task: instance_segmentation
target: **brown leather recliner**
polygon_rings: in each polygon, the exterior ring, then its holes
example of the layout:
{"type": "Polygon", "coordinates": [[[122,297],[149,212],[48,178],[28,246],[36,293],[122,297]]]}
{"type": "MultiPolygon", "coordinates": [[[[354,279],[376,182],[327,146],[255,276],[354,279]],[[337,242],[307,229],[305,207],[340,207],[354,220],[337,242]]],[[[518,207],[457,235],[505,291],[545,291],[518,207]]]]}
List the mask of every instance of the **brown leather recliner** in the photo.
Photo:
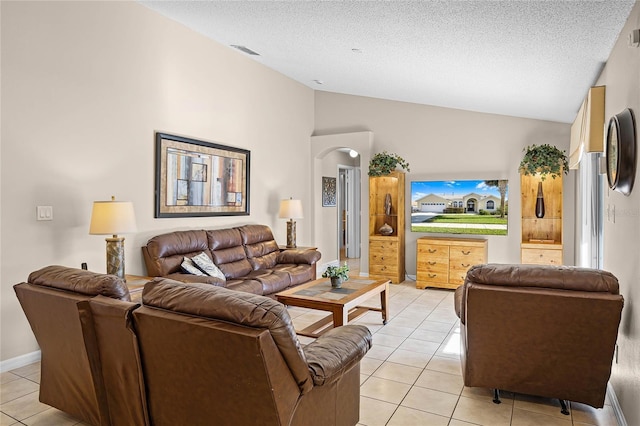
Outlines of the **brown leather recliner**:
{"type": "Polygon", "coordinates": [[[41,375],[39,400],[44,403],[59,409],[87,423],[94,425],[110,424],[107,399],[101,377],[93,373],[87,352],[78,312],[77,304],[99,295],[124,301],[130,301],[129,292],[125,283],[115,276],[99,274],[87,271],[60,266],[48,266],[30,274],[27,283],[15,284],[14,289],[41,350],[41,375]]]}
{"type": "MultiPolygon", "coordinates": [[[[299,343],[285,306],[269,298],[204,284],[187,284],[157,277],[145,285],[142,297],[144,305],[132,312],[145,380],[150,420],[153,425],[238,425],[249,424],[272,425],[356,425],[359,415],[359,399],[360,361],[371,346],[371,334],[365,326],[349,325],[333,329],[303,349],[299,343]]],[[[91,304],[102,303],[97,298],[91,304]]]]}
{"type": "Polygon", "coordinates": [[[598,408],[603,407],[623,304],[623,297],[619,294],[618,281],[611,273],[599,270],[571,267],[487,264],[474,266],[468,271],[464,285],[458,288],[455,295],[455,309],[461,321],[461,356],[464,385],[472,387],[482,387],[560,399],[565,412],[564,400],[579,402],[598,408]]]}

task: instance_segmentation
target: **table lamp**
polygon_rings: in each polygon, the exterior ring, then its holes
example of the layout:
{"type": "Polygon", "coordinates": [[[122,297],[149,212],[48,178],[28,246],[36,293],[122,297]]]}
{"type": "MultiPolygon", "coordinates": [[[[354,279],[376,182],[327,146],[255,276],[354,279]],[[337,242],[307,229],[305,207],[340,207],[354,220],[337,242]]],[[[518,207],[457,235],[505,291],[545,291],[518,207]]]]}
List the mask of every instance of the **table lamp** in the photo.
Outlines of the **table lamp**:
{"type": "Polygon", "coordinates": [[[131,233],[136,231],[135,213],[131,202],[126,202],[116,201],[113,195],[111,201],[94,201],[89,233],[92,235],[112,235],[112,238],[106,238],[106,256],[107,274],[115,275],[123,279],[125,278],[125,264],[124,237],[119,237],[117,234],[131,233]]]}
{"type": "Polygon", "coordinates": [[[279,218],[290,218],[287,222],[287,243],[286,248],[296,248],[296,222],[292,219],[299,219],[303,218],[303,213],[301,200],[288,199],[290,200],[282,200],[280,204],[279,214],[279,218]]]}

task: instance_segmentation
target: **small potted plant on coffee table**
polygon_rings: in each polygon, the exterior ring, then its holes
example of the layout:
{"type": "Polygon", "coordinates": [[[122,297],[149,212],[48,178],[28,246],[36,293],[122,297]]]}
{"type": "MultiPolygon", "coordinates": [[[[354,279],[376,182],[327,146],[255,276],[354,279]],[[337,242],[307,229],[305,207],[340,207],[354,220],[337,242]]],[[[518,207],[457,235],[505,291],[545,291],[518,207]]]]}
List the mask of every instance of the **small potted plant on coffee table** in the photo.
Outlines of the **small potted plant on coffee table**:
{"type": "Polygon", "coordinates": [[[335,266],[331,265],[327,267],[325,271],[321,276],[325,278],[330,278],[331,282],[331,286],[334,288],[341,288],[343,282],[349,280],[349,268],[346,262],[341,266],[335,266]]]}

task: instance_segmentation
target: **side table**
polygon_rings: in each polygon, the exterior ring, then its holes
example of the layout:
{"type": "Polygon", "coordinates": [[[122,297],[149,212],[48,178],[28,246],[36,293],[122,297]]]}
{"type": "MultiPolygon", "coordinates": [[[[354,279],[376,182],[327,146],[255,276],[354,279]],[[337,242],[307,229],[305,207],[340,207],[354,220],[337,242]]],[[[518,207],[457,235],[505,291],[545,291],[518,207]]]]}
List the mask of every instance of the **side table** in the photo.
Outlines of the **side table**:
{"type": "Polygon", "coordinates": [[[126,274],[125,277],[126,283],[129,290],[130,296],[132,301],[138,303],[141,301],[142,291],[144,286],[147,282],[152,280],[154,277],[143,276],[126,274]]]}

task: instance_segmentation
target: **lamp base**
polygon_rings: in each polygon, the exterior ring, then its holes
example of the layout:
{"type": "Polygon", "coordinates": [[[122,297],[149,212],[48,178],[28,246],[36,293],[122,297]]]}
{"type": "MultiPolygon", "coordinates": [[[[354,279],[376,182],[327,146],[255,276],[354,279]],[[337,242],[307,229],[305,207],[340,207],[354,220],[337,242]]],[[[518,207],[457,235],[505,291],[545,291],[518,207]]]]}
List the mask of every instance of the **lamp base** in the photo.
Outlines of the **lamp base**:
{"type": "Polygon", "coordinates": [[[125,262],[124,239],[123,237],[112,236],[114,238],[106,238],[106,260],[107,274],[118,276],[120,278],[125,279],[125,262]]]}
{"type": "Polygon", "coordinates": [[[291,219],[287,222],[287,243],[286,248],[296,248],[296,222],[291,219]]]}

